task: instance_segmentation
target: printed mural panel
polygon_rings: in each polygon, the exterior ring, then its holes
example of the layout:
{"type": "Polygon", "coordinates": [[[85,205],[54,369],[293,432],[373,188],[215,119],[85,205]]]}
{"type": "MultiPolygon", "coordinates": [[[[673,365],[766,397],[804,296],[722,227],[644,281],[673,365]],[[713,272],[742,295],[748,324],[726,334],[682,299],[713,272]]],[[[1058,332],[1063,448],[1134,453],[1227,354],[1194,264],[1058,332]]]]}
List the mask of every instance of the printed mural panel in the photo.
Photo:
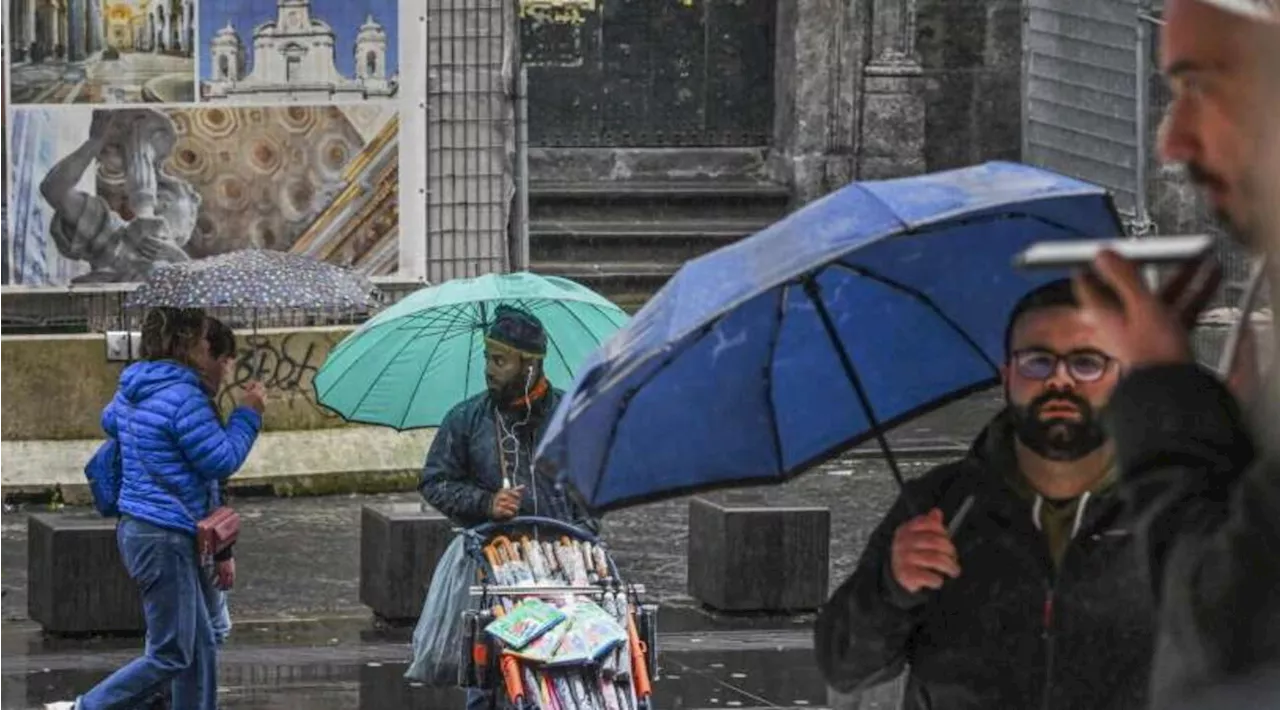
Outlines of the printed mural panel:
{"type": "Polygon", "coordinates": [[[11,187],[8,284],[47,285],[139,281],[156,265],[254,247],[304,253],[371,274],[394,273],[397,264],[399,118],[394,104],[356,106],[322,105],[91,109],[37,108],[14,111],[11,132],[13,179],[11,187]]]}
{"type": "Polygon", "coordinates": [[[214,2],[206,0],[200,7],[201,100],[215,102],[267,103],[279,101],[325,102],[379,100],[396,96],[398,87],[398,0],[247,0],[214,2]]]}
{"type": "MultiPolygon", "coordinates": [[[[6,286],[47,286],[140,281],[156,266],[251,247],[303,253],[373,275],[397,274],[400,262],[401,100],[420,104],[422,90],[400,95],[400,14],[419,16],[412,0],[15,0],[6,3],[5,56],[10,78],[4,110],[7,165],[4,188],[3,263],[0,280],[6,286]]],[[[411,159],[406,190],[421,191],[423,160],[411,159]]]]}
{"type": "Polygon", "coordinates": [[[195,90],[195,0],[6,0],[6,42],[10,72],[10,102],[17,105],[78,103],[93,104],[179,103],[193,101],[195,90]]]}
{"type": "MultiPolygon", "coordinates": [[[[9,23],[5,21],[5,13],[0,12],[0,286],[9,282],[9,99],[9,35],[8,30],[9,23]]],[[[5,5],[0,0],[0,9],[5,5]]]]}

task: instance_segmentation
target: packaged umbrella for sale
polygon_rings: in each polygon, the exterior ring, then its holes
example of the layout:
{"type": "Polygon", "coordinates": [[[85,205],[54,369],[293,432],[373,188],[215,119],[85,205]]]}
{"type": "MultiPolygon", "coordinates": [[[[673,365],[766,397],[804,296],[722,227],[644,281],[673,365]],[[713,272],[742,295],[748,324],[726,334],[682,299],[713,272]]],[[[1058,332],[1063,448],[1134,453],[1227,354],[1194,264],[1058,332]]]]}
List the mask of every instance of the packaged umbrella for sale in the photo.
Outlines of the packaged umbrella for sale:
{"type": "Polygon", "coordinates": [[[516,650],[522,649],[549,630],[565,620],[566,615],[554,606],[535,598],[530,598],[519,602],[510,612],[495,620],[486,627],[486,632],[500,640],[509,647],[516,650]]]}
{"type": "Polygon", "coordinates": [[[567,627],[556,653],[548,665],[560,665],[579,664],[598,661],[620,644],[626,643],[627,637],[625,630],[606,612],[593,602],[586,600],[579,600],[570,607],[564,608],[569,620],[565,623],[567,627]]]}
{"type": "Polygon", "coordinates": [[[539,636],[523,648],[512,652],[521,659],[538,663],[550,663],[555,656],[563,640],[571,625],[568,621],[556,625],[539,636]]]}

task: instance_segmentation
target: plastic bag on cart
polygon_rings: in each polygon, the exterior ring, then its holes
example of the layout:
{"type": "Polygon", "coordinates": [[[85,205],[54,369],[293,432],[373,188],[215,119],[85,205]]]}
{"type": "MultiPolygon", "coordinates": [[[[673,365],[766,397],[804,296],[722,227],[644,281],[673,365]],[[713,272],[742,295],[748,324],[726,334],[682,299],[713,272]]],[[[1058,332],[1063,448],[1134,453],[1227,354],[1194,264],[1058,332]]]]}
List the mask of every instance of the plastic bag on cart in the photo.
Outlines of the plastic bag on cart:
{"type": "Polygon", "coordinates": [[[470,588],[476,579],[478,563],[474,556],[467,554],[465,534],[454,539],[436,566],[420,618],[413,634],[411,664],[403,677],[435,687],[457,686],[464,633],[463,612],[470,607],[470,588]]]}

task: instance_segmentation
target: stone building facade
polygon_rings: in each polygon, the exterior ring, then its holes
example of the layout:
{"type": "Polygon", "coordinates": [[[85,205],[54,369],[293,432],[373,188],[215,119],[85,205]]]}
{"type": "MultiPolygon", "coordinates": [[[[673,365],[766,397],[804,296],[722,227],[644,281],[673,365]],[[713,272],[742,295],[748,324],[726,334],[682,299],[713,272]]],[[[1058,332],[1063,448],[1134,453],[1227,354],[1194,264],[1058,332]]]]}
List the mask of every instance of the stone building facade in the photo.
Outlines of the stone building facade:
{"type": "MultiPolygon", "coordinates": [[[[685,176],[761,178],[792,186],[798,202],[808,201],[852,180],[885,178],[960,166],[992,159],[1018,159],[1020,147],[1020,0],[793,0],[764,2],[756,14],[735,26],[707,28],[720,39],[704,51],[745,67],[743,53],[763,50],[751,33],[769,32],[763,51],[773,52],[763,77],[771,89],[765,97],[729,83],[703,102],[709,103],[735,91],[743,92],[739,103],[770,101],[771,114],[757,140],[726,144],[717,140],[682,144],[690,150],[671,151],[669,145],[646,145],[635,140],[585,145],[539,143],[537,93],[554,77],[530,71],[532,177],[554,179],[685,176]]],[[[675,24],[658,20],[649,36],[655,55],[665,51],[660,42],[675,24]]],[[[633,64],[639,51],[633,48],[615,61],[605,50],[603,63],[633,64]]],[[[657,91],[627,76],[616,83],[629,91],[657,91]]],[[[530,63],[529,32],[525,30],[524,59],[530,63]]],[[[662,76],[664,68],[651,59],[651,75],[662,76]]],[[[622,32],[605,28],[604,37],[622,32]]]]}

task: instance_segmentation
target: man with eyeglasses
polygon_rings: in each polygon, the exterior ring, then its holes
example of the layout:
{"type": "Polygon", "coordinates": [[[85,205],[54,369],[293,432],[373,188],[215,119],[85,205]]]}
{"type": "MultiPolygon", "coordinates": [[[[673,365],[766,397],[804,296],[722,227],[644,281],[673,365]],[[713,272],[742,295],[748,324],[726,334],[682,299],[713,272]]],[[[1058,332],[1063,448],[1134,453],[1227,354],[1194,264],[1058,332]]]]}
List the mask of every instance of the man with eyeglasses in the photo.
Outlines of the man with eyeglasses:
{"type": "Polygon", "coordinates": [[[1007,408],[989,424],[963,460],[939,467],[912,482],[871,537],[853,575],[834,594],[816,622],[816,648],[823,676],[837,691],[855,692],[892,679],[909,666],[903,709],[1004,708],[1131,710],[1144,706],[1155,624],[1150,587],[1139,575],[1123,506],[1115,494],[1111,446],[1098,420],[1123,366],[1099,347],[1092,328],[1083,319],[1069,282],[1062,279],[1034,290],[1017,303],[1007,323],[1003,377],[1007,408]]]}

